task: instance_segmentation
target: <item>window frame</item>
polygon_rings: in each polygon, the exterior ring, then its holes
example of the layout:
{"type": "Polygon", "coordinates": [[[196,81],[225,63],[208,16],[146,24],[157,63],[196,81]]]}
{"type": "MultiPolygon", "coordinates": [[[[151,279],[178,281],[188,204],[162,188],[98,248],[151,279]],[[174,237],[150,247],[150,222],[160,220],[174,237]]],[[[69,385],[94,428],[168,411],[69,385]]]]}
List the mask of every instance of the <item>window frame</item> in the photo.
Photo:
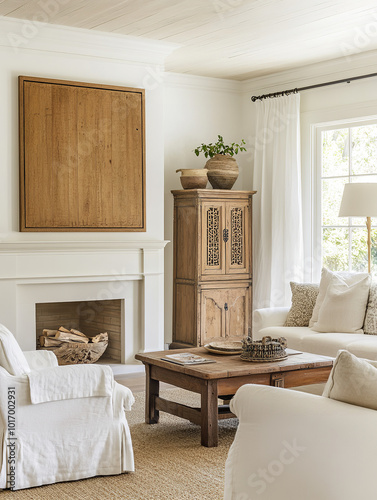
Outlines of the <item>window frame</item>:
{"type": "MultiPolygon", "coordinates": [[[[373,124],[377,125],[377,115],[344,120],[339,120],[312,125],[313,155],[312,182],[312,212],[313,216],[312,223],[312,272],[315,280],[319,281],[322,265],[322,202],[321,204],[322,195],[322,132],[340,129],[371,125],[373,124]]],[[[350,231],[354,228],[360,228],[363,226],[357,225],[351,225],[349,222],[348,226],[340,226],[347,227],[350,231]]],[[[351,263],[351,255],[349,258],[349,266],[351,263]]],[[[349,148],[351,148],[351,140],[349,141],[349,148]]],[[[350,245],[349,250],[350,255],[352,250],[350,245]]],[[[351,177],[349,168],[348,178],[351,177]]],[[[336,178],[336,176],[326,177],[327,178],[336,178]]],[[[360,174],[363,175],[374,175],[372,174],[360,174]]],[[[332,228],[338,226],[328,226],[332,228]]],[[[343,175],[338,177],[347,177],[343,175]]],[[[352,149],[349,149],[350,154],[352,149]]]]}

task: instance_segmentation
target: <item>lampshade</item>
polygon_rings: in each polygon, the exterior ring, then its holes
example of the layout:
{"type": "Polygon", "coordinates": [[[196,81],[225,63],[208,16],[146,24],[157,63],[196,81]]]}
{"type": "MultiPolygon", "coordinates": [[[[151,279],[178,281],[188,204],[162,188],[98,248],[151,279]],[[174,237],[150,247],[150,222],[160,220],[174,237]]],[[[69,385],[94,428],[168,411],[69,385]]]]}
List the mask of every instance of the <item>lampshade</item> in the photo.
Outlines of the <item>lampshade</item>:
{"type": "Polygon", "coordinates": [[[358,217],[377,217],[377,183],[349,183],[344,186],[344,191],[339,213],[339,217],[349,216],[358,217]]]}

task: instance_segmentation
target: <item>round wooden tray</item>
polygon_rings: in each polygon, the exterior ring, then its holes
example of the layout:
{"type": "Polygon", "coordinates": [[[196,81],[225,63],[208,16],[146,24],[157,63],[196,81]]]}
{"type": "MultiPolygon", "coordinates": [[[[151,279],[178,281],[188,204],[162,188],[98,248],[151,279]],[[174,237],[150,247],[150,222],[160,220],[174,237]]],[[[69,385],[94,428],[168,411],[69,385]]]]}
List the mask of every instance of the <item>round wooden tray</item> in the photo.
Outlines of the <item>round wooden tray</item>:
{"type": "Polygon", "coordinates": [[[242,352],[242,348],[238,349],[224,348],[217,348],[208,344],[204,346],[205,349],[210,352],[215,354],[230,355],[234,355],[241,354],[242,352]]]}

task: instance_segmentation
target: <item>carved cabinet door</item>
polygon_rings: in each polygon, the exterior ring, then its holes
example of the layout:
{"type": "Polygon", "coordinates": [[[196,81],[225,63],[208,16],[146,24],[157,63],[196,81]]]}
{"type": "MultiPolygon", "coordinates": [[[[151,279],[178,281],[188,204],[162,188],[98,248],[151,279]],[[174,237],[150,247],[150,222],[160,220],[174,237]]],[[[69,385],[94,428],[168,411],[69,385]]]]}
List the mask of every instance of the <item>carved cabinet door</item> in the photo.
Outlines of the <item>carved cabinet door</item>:
{"type": "Polygon", "coordinates": [[[226,274],[248,274],[250,265],[250,228],[249,205],[247,201],[241,201],[239,202],[230,202],[226,204],[226,219],[225,230],[227,235],[226,252],[226,263],[225,270],[226,274]]]}
{"type": "Polygon", "coordinates": [[[247,275],[249,273],[250,251],[250,227],[249,205],[247,200],[242,201],[222,202],[204,202],[202,208],[202,244],[201,275],[226,275],[243,274],[247,275]]]}
{"type": "Polygon", "coordinates": [[[224,237],[223,239],[225,225],[226,213],[225,203],[213,201],[215,202],[205,202],[202,204],[201,245],[202,249],[201,268],[201,275],[217,275],[225,273],[225,254],[224,237]]]}

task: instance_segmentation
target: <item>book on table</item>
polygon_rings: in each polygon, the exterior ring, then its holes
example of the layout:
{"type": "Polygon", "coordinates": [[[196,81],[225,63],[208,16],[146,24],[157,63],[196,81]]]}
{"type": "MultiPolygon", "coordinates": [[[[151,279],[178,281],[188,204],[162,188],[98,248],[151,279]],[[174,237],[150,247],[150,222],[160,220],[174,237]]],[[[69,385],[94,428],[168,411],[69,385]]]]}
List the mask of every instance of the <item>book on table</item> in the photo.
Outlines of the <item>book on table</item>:
{"type": "Polygon", "coordinates": [[[160,359],[181,365],[196,365],[200,364],[213,363],[217,361],[210,359],[194,354],[188,353],[179,353],[177,354],[168,354],[160,359]]]}

